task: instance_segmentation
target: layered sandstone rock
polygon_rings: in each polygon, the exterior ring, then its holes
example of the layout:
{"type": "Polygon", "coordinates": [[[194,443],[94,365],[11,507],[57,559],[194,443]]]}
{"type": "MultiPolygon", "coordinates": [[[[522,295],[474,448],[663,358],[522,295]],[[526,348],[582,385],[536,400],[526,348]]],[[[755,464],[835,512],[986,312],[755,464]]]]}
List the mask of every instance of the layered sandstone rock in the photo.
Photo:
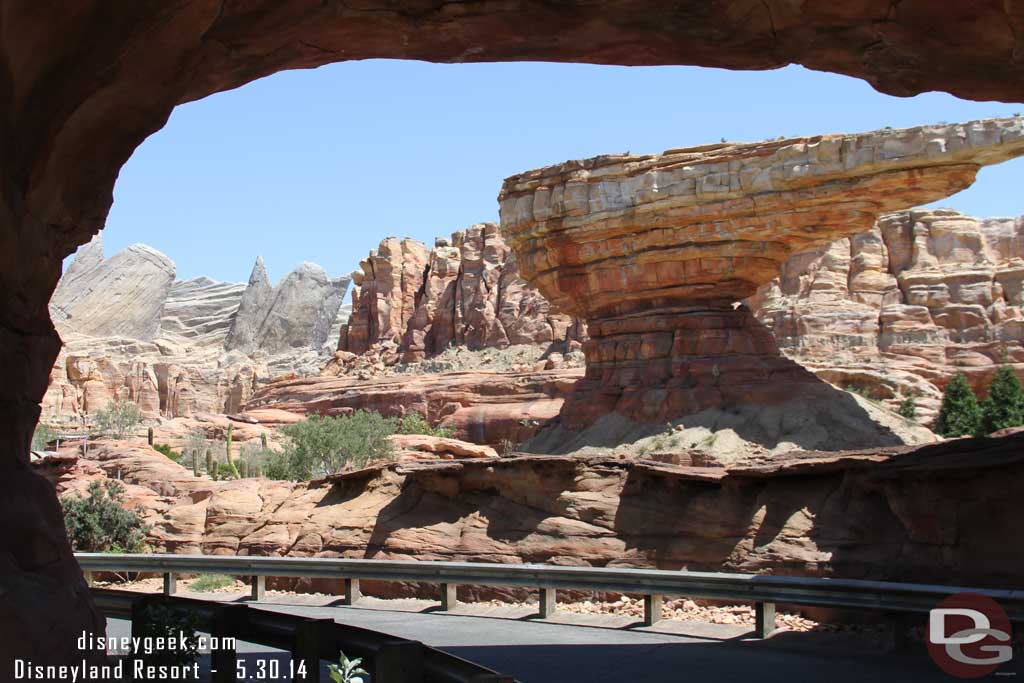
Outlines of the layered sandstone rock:
{"type": "Polygon", "coordinates": [[[332,378],[307,378],[276,382],[257,391],[243,407],[243,414],[257,413],[270,409],[291,414],[340,415],[362,409],[376,411],[388,416],[401,416],[413,412],[419,412],[432,424],[451,428],[459,438],[479,444],[506,446],[508,442],[517,444],[535,434],[539,428],[558,414],[565,398],[582,375],[582,371],[571,369],[520,373],[478,371],[395,376],[366,380],[346,377],[332,378]]]}
{"type": "MultiPolygon", "coordinates": [[[[601,457],[526,456],[438,462],[403,462],[337,475],[319,483],[301,484],[254,479],[214,482],[190,473],[145,447],[101,444],[71,472],[52,474],[62,495],[77,495],[92,477],[117,477],[127,484],[129,504],[143,504],[151,528],[150,541],[158,551],[186,553],[344,557],[635,567],[824,576],[979,586],[1010,586],[1024,568],[1024,557],[1007,541],[1024,511],[1019,491],[1024,477],[1024,434],[999,439],[953,441],[925,447],[839,453],[794,453],[765,460],[753,459],[723,467],[601,457]]],[[[368,585],[368,589],[393,595],[408,585],[368,585]]]]}
{"type": "Polygon", "coordinates": [[[745,144],[725,143],[644,156],[614,155],[550,166],[506,179],[500,196],[502,228],[517,257],[521,273],[559,309],[586,319],[591,340],[586,344],[587,375],[561,412],[563,426],[574,431],[592,424],[603,414],[618,413],[638,422],[659,423],[688,416],[714,429],[720,426],[770,443],[829,449],[888,444],[928,437],[879,426],[879,411],[836,391],[779,354],[773,335],[740,302],[775,277],[791,254],[870,230],[880,213],[932,201],[971,185],[979,167],[1024,154],[1024,120],[1016,118],[848,135],[833,135],[745,144]],[[744,406],[782,406],[768,417],[744,406]]]}
{"type": "Polygon", "coordinates": [[[1017,363],[1019,373],[1024,374],[1024,302],[1020,295],[1024,274],[1024,222],[1020,219],[976,219],[948,210],[915,210],[882,216],[871,231],[794,255],[783,266],[781,275],[759,289],[748,302],[759,320],[771,328],[784,353],[834,384],[853,388],[894,407],[903,399],[913,396],[921,419],[928,422],[936,413],[946,384],[954,372],[964,372],[981,395],[998,363],[1017,363]]]}
{"type": "Polygon", "coordinates": [[[64,280],[54,293],[50,308],[53,319],[61,325],[92,336],[117,336],[150,341],[158,335],[164,306],[174,281],[175,265],[167,256],[145,245],[134,243],[108,260],[103,259],[101,240],[98,236],[83,251],[82,260],[75,259],[69,269],[68,278],[64,280]]]}
{"type": "Polygon", "coordinates": [[[494,223],[485,223],[454,233],[450,239],[438,238],[432,250],[412,239],[387,238],[362,263],[355,274],[351,315],[341,334],[338,350],[362,355],[376,346],[391,345],[394,361],[415,362],[437,355],[453,345],[475,350],[522,344],[542,344],[579,338],[583,333],[577,323],[565,315],[557,313],[539,293],[520,278],[514,258],[494,223]]]}

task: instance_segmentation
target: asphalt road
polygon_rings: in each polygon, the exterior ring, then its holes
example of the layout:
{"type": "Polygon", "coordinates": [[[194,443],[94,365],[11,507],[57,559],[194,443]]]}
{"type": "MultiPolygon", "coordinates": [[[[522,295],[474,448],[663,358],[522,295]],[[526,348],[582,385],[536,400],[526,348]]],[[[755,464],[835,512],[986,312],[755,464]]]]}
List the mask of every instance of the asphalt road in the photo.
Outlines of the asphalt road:
{"type": "MultiPolygon", "coordinates": [[[[423,642],[515,677],[521,683],[637,683],[765,681],[789,683],[815,681],[862,683],[868,681],[953,681],[933,664],[920,643],[912,643],[907,652],[882,652],[878,643],[827,634],[778,633],[766,642],[753,639],[742,627],[667,621],[649,629],[632,624],[624,617],[559,615],[549,622],[531,618],[531,608],[497,610],[481,606],[460,606],[455,613],[439,613],[421,601],[381,601],[366,599],[356,607],[327,606],[310,598],[292,596],[259,603],[258,607],[320,618],[328,618],[423,642]]],[[[271,655],[287,663],[287,655],[262,646],[240,644],[239,649],[252,662],[271,655]]],[[[1004,681],[1023,680],[1020,658],[994,679],[1004,681]]],[[[130,630],[127,622],[110,620],[110,633],[123,634],[130,630]]]]}

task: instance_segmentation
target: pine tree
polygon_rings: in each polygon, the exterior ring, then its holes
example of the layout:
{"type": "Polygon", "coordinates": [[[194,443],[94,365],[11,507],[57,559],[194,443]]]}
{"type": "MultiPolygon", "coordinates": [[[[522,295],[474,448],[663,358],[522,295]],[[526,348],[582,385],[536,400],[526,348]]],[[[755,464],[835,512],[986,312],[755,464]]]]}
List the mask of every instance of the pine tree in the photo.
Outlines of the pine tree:
{"type": "Polygon", "coordinates": [[[946,437],[956,437],[976,434],[981,426],[981,411],[975,395],[968,383],[965,375],[957,373],[950,382],[944,394],[940,411],[934,426],[934,432],[946,437]]]}
{"type": "Polygon", "coordinates": [[[1024,391],[1012,367],[1004,365],[998,368],[989,387],[988,394],[981,404],[982,417],[981,422],[982,434],[989,434],[995,431],[1009,427],[1024,426],[1024,391]]]}

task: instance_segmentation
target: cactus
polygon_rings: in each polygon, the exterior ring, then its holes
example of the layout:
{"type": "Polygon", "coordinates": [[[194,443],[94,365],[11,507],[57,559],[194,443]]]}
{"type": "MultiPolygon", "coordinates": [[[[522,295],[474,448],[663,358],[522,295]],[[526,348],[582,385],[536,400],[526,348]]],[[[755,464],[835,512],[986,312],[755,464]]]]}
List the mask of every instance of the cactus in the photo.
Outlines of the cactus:
{"type": "Polygon", "coordinates": [[[212,463],[211,478],[217,481],[218,477],[219,467],[219,462],[215,461],[212,463]]]}
{"type": "Polygon", "coordinates": [[[265,450],[269,447],[268,446],[267,436],[265,432],[260,434],[260,439],[262,448],[265,450]]]}
{"type": "Polygon", "coordinates": [[[199,461],[198,452],[195,448],[192,451],[192,470],[195,477],[199,477],[199,461]]]}
{"type": "Polygon", "coordinates": [[[239,461],[238,467],[241,478],[248,478],[248,463],[244,459],[239,461]]]}
{"type": "Polygon", "coordinates": [[[258,464],[255,467],[255,471],[254,476],[257,478],[262,478],[263,474],[262,466],[258,464]]]}
{"type": "Polygon", "coordinates": [[[235,479],[240,478],[240,474],[234,462],[232,455],[232,448],[234,427],[233,423],[229,423],[226,438],[226,468],[235,479]]]}
{"type": "Polygon", "coordinates": [[[213,462],[212,451],[209,449],[207,449],[205,458],[206,460],[206,469],[207,473],[211,473],[213,470],[213,462]]]}
{"type": "Polygon", "coordinates": [[[147,434],[147,439],[149,447],[153,447],[154,443],[154,432],[153,427],[148,427],[147,434]]]}

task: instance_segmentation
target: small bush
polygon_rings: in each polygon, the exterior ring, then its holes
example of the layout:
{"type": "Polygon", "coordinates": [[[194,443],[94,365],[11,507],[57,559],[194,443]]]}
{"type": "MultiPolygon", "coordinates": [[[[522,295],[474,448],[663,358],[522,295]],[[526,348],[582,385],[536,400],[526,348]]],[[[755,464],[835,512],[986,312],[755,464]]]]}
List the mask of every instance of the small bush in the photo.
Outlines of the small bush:
{"type": "Polygon", "coordinates": [[[313,415],[301,422],[287,425],[281,429],[288,441],[283,452],[274,457],[267,465],[267,475],[272,478],[302,480],[326,476],[340,471],[347,465],[361,467],[371,460],[393,457],[393,447],[388,437],[395,432],[396,419],[383,417],[379,413],[361,410],[349,416],[327,417],[313,415]]]}
{"type": "Polygon", "coordinates": [[[108,404],[96,412],[94,419],[96,430],[101,434],[116,439],[125,439],[131,437],[142,421],[142,413],[135,403],[125,400],[117,400],[108,404]]]}
{"type": "Polygon", "coordinates": [[[175,451],[167,444],[160,444],[158,443],[153,445],[153,449],[175,462],[181,462],[182,454],[175,451]]]}
{"type": "Polygon", "coordinates": [[[334,683],[366,683],[369,679],[369,673],[360,666],[362,662],[362,658],[350,659],[342,652],[339,652],[339,664],[328,664],[329,676],[334,683]]]}
{"type": "Polygon", "coordinates": [[[189,589],[198,592],[210,592],[233,586],[235,582],[234,577],[222,574],[203,574],[190,583],[189,589]]]}
{"type": "Polygon", "coordinates": [[[439,426],[435,427],[431,426],[423,414],[413,411],[398,419],[394,431],[397,434],[408,434],[425,435],[443,438],[451,438],[454,432],[450,428],[439,426]]]}
{"type": "Polygon", "coordinates": [[[46,450],[49,444],[57,439],[58,433],[51,427],[43,423],[37,423],[31,443],[31,449],[35,451],[42,451],[46,450]]]}
{"type": "Polygon", "coordinates": [[[61,502],[68,536],[75,550],[83,552],[143,552],[146,547],[144,540],[148,530],[138,511],[126,510],[122,504],[124,488],[118,481],[108,481],[105,485],[98,481],[94,481],[89,484],[86,497],[65,497],[61,502]]]}
{"type": "Polygon", "coordinates": [[[981,433],[988,434],[998,430],[1011,427],[1024,426],[1024,391],[1012,367],[1004,365],[998,368],[989,387],[987,396],[981,403],[981,433]]]}
{"type": "Polygon", "coordinates": [[[915,420],[917,414],[915,396],[913,395],[908,395],[901,400],[897,411],[899,415],[909,420],[915,420]]]}
{"type": "Polygon", "coordinates": [[[963,374],[958,372],[952,379],[945,390],[939,414],[934,425],[933,431],[945,437],[956,437],[976,434],[981,426],[981,411],[974,393],[963,374]]]}

